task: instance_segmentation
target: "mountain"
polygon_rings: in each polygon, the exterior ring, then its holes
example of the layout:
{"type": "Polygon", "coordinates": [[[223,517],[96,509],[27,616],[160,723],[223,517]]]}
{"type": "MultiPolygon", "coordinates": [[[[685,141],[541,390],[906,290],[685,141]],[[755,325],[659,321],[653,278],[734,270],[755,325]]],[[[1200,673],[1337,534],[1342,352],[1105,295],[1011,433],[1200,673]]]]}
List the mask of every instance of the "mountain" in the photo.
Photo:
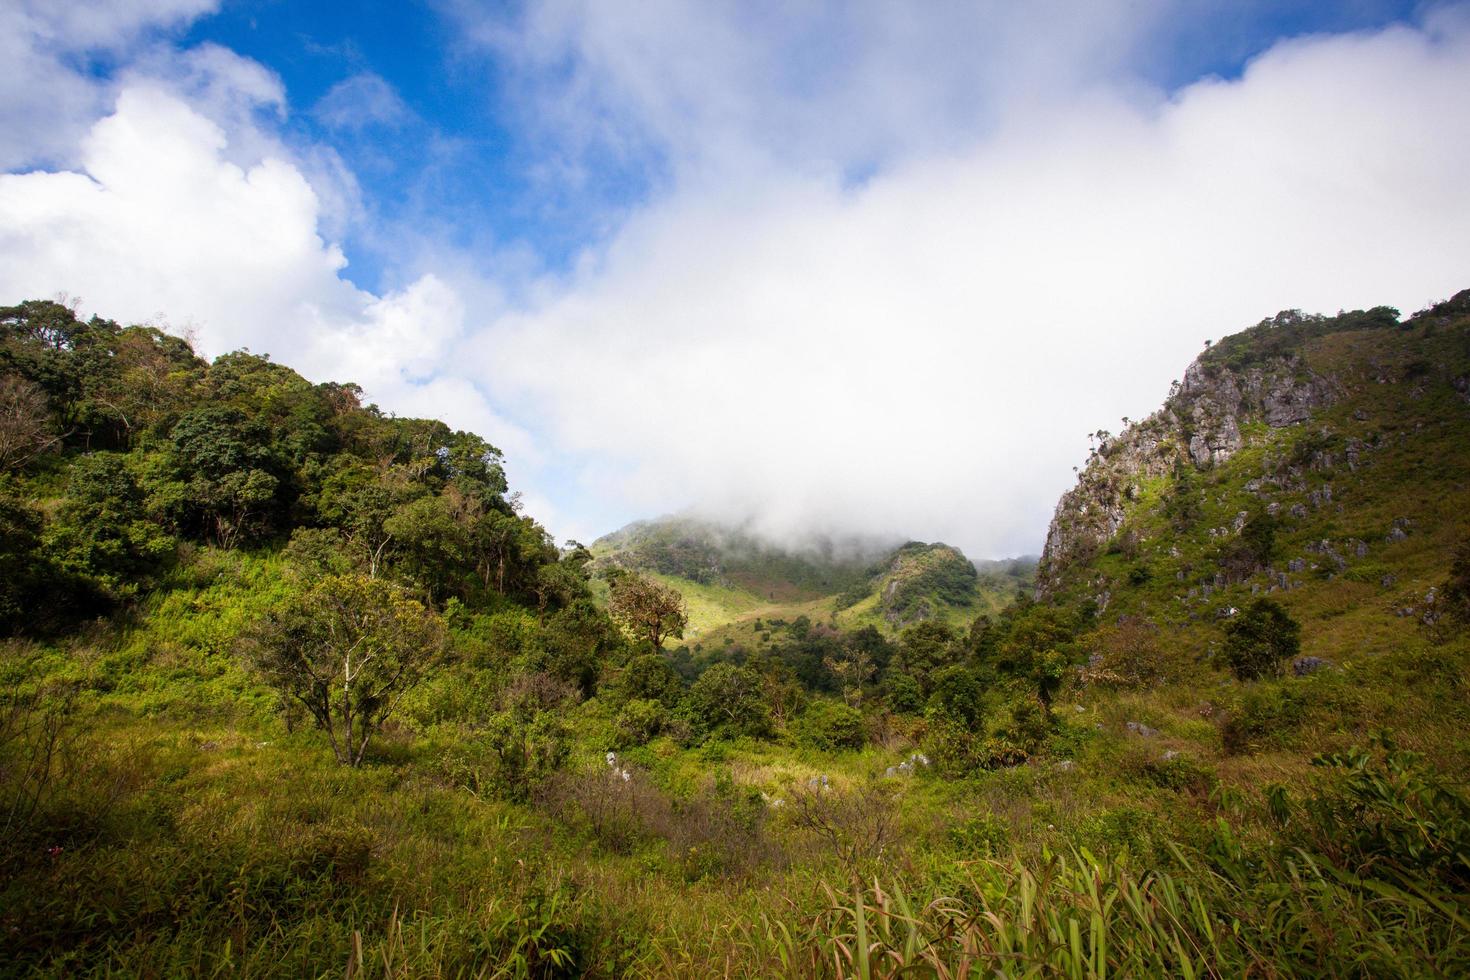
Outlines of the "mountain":
{"type": "Polygon", "coordinates": [[[1328,317],[1284,313],[1206,349],[1152,417],[1106,434],[1057,508],[1041,561],[975,562],[947,543],[821,539],[782,546],[745,527],[679,517],[637,523],[586,548],[562,548],[513,502],[498,451],[476,435],[366,407],[352,384],[314,384],[262,356],[237,351],[208,362],[160,330],[78,318],[55,302],[0,308],[0,929],[11,974],[315,973],[324,960],[415,975],[785,975],[858,960],[850,941],[864,927],[884,969],[1135,976],[1470,976],[1470,794],[1470,336],[1470,291],[1402,321],[1386,307],[1328,317]],[[616,565],[676,586],[693,614],[682,645],[662,643],[633,597],[612,614],[598,599],[616,565]]]}
{"type": "Polygon", "coordinates": [[[1215,633],[1190,627],[1228,619],[1253,598],[1271,596],[1303,621],[1303,654],[1339,660],[1383,652],[1402,643],[1406,623],[1436,621],[1436,591],[1448,573],[1453,550],[1466,535],[1470,482],[1470,300],[1469,290],[1403,321],[1389,307],[1320,317],[1289,310],[1206,349],[1175,384],[1161,410],[1114,436],[1103,431],[1087,465],[1057,505],[1037,574],[1038,599],[1084,602],[1110,622],[1136,616],[1178,630],[1181,640],[1208,650],[1215,633]]]}
{"type": "Polygon", "coordinates": [[[964,626],[978,614],[997,612],[1029,584],[1034,562],[1025,558],[973,563],[957,548],[941,543],[910,542],[900,545],[871,538],[814,536],[796,546],[775,543],[746,528],[683,515],[636,522],[593,543],[595,566],[613,565],[645,572],[682,592],[691,611],[691,636],[701,636],[719,628],[764,618],[803,615],[849,629],[871,624],[886,632],[923,620],[942,619],[964,626]]]}

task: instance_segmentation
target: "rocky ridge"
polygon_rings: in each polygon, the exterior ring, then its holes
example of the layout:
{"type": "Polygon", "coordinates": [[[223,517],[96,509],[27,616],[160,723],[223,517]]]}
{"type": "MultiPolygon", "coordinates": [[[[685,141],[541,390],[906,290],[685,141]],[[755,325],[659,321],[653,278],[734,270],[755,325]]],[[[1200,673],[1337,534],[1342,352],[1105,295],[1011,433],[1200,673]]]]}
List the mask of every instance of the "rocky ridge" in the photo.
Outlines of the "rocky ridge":
{"type": "MultiPolygon", "coordinates": [[[[1351,371],[1311,364],[1305,352],[1309,343],[1328,334],[1358,331],[1391,331],[1394,336],[1417,327],[1450,325],[1470,312],[1470,289],[1399,324],[1396,311],[1384,307],[1320,318],[1288,310],[1204,351],[1173,386],[1161,410],[1117,434],[1095,433],[1098,441],[1075,486],[1060,497],[1035,579],[1039,599],[1058,594],[1071,573],[1133,532],[1124,526],[1146,497],[1153,500],[1226,463],[1247,447],[1281,442],[1293,430],[1294,452],[1243,485],[1244,491],[1269,517],[1298,520],[1333,503],[1332,472],[1354,473],[1383,442],[1382,432],[1366,438],[1312,428],[1315,420],[1366,384],[1399,385],[1405,401],[1422,398],[1433,373],[1420,362],[1394,367],[1373,362],[1351,371]],[[1281,503],[1280,497],[1297,498],[1295,503],[1281,503]],[[1307,479],[1308,474],[1325,474],[1327,478],[1307,479]]],[[[1327,562],[1340,570],[1343,551],[1361,558],[1365,543],[1356,539],[1318,544],[1315,557],[1292,559],[1304,571],[1327,562]]],[[[1240,536],[1253,511],[1241,510],[1223,526],[1209,529],[1210,538],[1227,539],[1240,536]]],[[[1207,590],[1239,577],[1222,567],[1197,588],[1207,590]]],[[[1463,401],[1470,401],[1470,382],[1462,376],[1446,379],[1463,401]]],[[[1289,587],[1290,564],[1272,575],[1279,587],[1289,587]]],[[[1406,524],[1395,522],[1386,540],[1407,534],[1406,524]]],[[[1360,422],[1367,418],[1360,409],[1354,416],[1360,422]]]]}

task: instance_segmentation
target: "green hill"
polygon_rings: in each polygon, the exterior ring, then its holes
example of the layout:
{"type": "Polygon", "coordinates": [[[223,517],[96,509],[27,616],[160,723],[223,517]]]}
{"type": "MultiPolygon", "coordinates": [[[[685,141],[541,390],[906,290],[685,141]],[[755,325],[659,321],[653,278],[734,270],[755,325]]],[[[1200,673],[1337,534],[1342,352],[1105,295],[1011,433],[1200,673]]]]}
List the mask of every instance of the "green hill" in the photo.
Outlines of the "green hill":
{"type": "Polygon", "coordinates": [[[746,530],[680,518],[638,523],[587,548],[561,548],[512,502],[498,451],[474,434],[379,412],[351,384],[313,384],[267,358],[239,351],[205,362],[179,339],[32,301],[0,312],[0,976],[961,976],[1426,977],[1470,974],[1470,967],[1470,300],[1469,291],[1403,321],[1386,308],[1327,317],[1285,313],[1208,348],[1150,418],[1106,434],[1056,511],[1041,562],[974,563],[944,543],[821,542],[783,549],[746,530]],[[694,619],[680,646],[637,630],[626,596],[651,596],[656,625],[667,608],[656,588],[625,591],[616,622],[599,599],[611,567],[631,568],[678,588],[694,619]]]}
{"type": "Polygon", "coordinates": [[[690,609],[690,638],[743,638],[757,620],[805,616],[848,629],[871,625],[888,634],[916,622],[939,619],[964,626],[978,614],[998,612],[1029,584],[1034,563],[1027,559],[973,563],[957,549],[941,543],[910,542],[897,547],[870,539],[815,536],[797,547],[773,543],[743,528],[682,515],[636,522],[593,543],[594,568],[614,566],[643,572],[682,592],[690,609]]]}
{"type": "Polygon", "coordinates": [[[1207,650],[1219,623],[1255,598],[1269,596],[1303,619],[1303,653],[1343,661],[1381,654],[1398,647],[1432,604],[1425,598],[1446,579],[1453,551],[1466,534],[1470,489],[1470,347],[1466,330],[1470,291],[1399,323],[1388,309],[1317,318],[1288,312],[1216,344],[1192,364],[1161,410],[1116,436],[1104,436],[1075,486],[1059,502],[1038,572],[1038,592],[1045,599],[1089,601],[1108,620],[1139,615],[1168,626],[1207,650]]]}

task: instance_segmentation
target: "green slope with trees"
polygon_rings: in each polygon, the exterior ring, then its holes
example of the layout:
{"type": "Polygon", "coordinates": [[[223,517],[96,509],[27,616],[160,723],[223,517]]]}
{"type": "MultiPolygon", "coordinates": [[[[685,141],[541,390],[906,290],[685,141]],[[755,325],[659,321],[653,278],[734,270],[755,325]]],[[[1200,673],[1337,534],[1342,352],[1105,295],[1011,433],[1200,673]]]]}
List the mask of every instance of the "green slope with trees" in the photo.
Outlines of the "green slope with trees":
{"type": "Polygon", "coordinates": [[[975,565],[944,544],[795,555],[656,521],[594,545],[557,547],[513,502],[498,451],[473,434],[378,412],[349,384],[313,384],[266,358],[238,351],[205,363],[179,339],[33,301],[0,312],[0,975],[493,976],[1454,976],[1470,972],[1470,738],[1470,292],[1403,321],[1385,308],[1324,318],[1285,313],[1207,349],[1153,417],[1106,434],[1057,510],[1039,567],[975,565]]]}
{"type": "Polygon", "coordinates": [[[1030,586],[1034,560],[1025,558],[973,563],[957,549],[942,543],[909,542],[901,545],[862,538],[839,539],[817,534],[795,546],[772,542],[750,530],[688,515],[638,522],[597,540],[591,547],[598,568],[626,568],[651,576],[683,593],[690,608],[691,636],[719,643],[729,640],[748,645],[766,620],[819,619],[844,630],[872,626],[889,635],[914,622],[939,618],[963,628],[979,613],[996,613],[1030,586]]]}

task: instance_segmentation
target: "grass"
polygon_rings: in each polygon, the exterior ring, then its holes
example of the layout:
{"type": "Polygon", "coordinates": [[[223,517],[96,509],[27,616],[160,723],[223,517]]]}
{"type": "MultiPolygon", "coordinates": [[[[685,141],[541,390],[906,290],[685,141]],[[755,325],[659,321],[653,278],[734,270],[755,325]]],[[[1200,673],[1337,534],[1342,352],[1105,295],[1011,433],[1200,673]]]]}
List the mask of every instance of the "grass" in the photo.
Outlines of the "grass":
{"type": "MultiPolygon", "coordinates": [[[[478,720],[498,667],[493,659],[464,691],[428,684],[375,743],[362,769],[339,768],[317,732],[291,727],[234,646],[240,627],[272,601],[284,572],[279,555],[198,550],[131,615],[50,644],[0,644],[0,975],[12,976],[1047,976],[1455,976],[1470,973],[1470,817],[1462,775],[1470,765],[1470,638],[1430,636],[1398,611],[1446,578],[1450,548],[1468,533],[1470,414],[1451,392],[1377,384],[1363,365],[1402,369],[1404,334],[1331,332],[1308,342],[1308,363],[1344,376],[1351,396],[1308,428],[1247,428],[1251,447],[1198,479],[1199,520],[1178,531],[1164,512],[1170,478],[1147,481],[1127,514],[1127,538],[1078,571],[1067,599],[1110,595],[1078,655],[1154,636],[1163,680],[1090,686],[1071,668],[1055,700],[1055,724],[1044,747],[1023,764],[949,780],[921,767],[911,775],[883,775],[925,745],[925,718],[885,717],[869,697],[865,748],[827,753],[787,735],[687,745],[666,734],[619,754],[631,778],[616,781],[604,760],[618,710],[614,684],[560,711],[570,745],[557,779],[526,794],[497,793],[478,720]],[[1308,508],[1279,528],[1273,572],[1297,557],[1320,565],[1288,573],[1294,587],[1273,593],[1302,624],[1303,652],[1330,662],[1321,672],[1241,683],[1215,658],[1223,612],[1270,586],[1264,572],[1200,593],[1235,514],[1271,502],[1308,508]],[[1291,472],[1304,448],[1327,446],[1334,463],[1291,472]],[[1341,454],[1348,437],[1376,446],[1349,472],[1341,454]],[[1268,498],[1245,488],[1266,473],[1290,478],[1268,498]],[[1348,559],[1341,570],[1310,548],[1326,538],[1348,559]],[[1122,632],[1122,617],[1148,618],[1153,633],[1122,632]],[[1354,752],[1390,728],[1398,745],[1354,752]],[[1411,521],[1407,539],[1385,540],[1397,518],[1411,521]],[[1327,483],[1334,498],[1313,507],[1310,494],[1327,483]],[[1366,541],[1367,556],[1346,552],[1346,539],[1366,541]]],[[[830,620],[834,598],[778,604],[735,586],[683,582],[703,645],[761,646],[772,619],[830,620]]],[[[1455,335],[1416,338],[1448,372],[1467,370],[1455,335]]],[[[837,616],[850,626],[877,615],[860,603],[837,616]]]]}

